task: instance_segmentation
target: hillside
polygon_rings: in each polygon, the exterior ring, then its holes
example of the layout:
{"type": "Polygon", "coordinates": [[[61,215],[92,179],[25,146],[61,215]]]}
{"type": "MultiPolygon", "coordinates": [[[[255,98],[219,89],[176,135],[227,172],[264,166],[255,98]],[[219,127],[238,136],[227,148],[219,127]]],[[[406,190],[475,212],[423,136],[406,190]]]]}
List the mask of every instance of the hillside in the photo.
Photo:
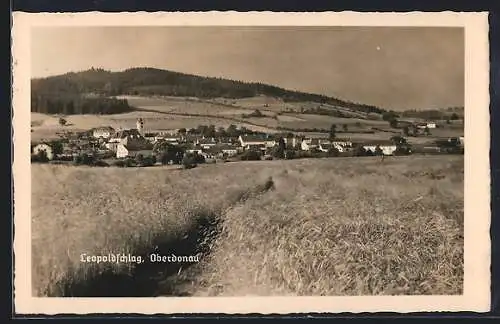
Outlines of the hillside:
{"type": "MultiPolygon", "coordinates": [[[[101,69],[92,69],[80,72],[72,72],[61,75],[44,78],[32,79],[31,83],[32,101],[32,112],[42,112],[39,103],[48,100],[58,100],[62,97],[66,98],[75,96],[79,97],[83,94],[93,94],[105,96],[128,95],[157,96],[172,96],[206,98],[229,98],[236,99],[253,97],[262,95],[281,99],[286,102],[312,102],[321,103],[365,113],[373,113],[382,114],[385,110],[374,106],[350,102],[327,96],[288,90],[274,86],[260,83],[250,83],[219,78],[205,77],[151,68],[132,68],[119,72],[112,72],[101,69]]],[[[70,109],[67,113],[73,113],[70,109]]]]}

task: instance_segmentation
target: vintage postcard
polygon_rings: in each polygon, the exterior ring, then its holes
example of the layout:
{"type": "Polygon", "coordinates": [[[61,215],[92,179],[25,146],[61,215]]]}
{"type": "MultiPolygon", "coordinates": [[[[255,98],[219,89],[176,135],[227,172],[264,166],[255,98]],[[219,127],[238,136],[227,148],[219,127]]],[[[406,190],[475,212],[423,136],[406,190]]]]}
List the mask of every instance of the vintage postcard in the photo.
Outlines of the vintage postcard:
{"type": "Polygon", "coordinates": [[[490,300],[489,78],[487,13],[289,13],[253,12],[32,14],[17,12],[13,14],[13,84],[15,309],[17,313],[55,314],[116,313],[260,313],[489,311],[490,300]]]}

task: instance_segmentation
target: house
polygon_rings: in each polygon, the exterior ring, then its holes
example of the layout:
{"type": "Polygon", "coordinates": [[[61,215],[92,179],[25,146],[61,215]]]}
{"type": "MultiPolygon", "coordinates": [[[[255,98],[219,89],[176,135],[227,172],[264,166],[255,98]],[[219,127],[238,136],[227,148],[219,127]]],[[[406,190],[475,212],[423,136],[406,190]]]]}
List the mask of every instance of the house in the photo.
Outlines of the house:
{"type": "Polygon", "coordinates": [[[138,155],[142,155],[143,157],[152,156],[153,154],[153,147],[150,143],[144,144],[131,143],[125,144],[121,144],[121,143],[117,145],[116,156],[118,158],[124,158],[128,157],[133,158],[137,157],[138,155]]]}
{"type": "Polygon", "coordinates": [[[394,151],[396,151],[397,147],[392,141],[371,141],[373,142],[365,143],[363,144],[363,148],[367,151],[371,151],[371,153],[375,154],[378,146],[382,151],[383,155],[393,155],[394,151]]]}
{"type": "Polygon", "coordinates": [[[92,130],[92,136],[95,138],[102,138],[107,139],[111,137],[115,132],[114,128],[113,128],[109,126],[105,126],[107,127],[102,127],[96,128],[92,130]]]}
{"type": "Polygon", "coordinates": [[[330,143],[340,152],[345,152],[351,150],[353,146],[353,144],[350,140],[336,139],[330,143]]]}
{"type": "Polygon", "coordinates": [[[186,149],[186,153],[193,153],[202,154],[203,152],[203,151],[202,147],[195,145],[192,146],[186,149]]]}
{"type": "Polygon", "coordinates": [[[252,135],[240,135],[238,139],[242,147],[246,149],[257,148],[261,150],[266,148],[266,140],[269,139],[268,137],[252,135]]]}
{"type": "Polygon", "coordinates": [[[230,157],[237,155],[239,152],[238,147],[237,147],[233,145],[220,145],[219,147],[223,155],[230,157]]]}
{"type": "Polygon", "coordinates": [[[276,146],[277,143],[275,139],[271,137],[269,137],[265,139],[265,147],[267,148],[271,148],[275,146],[276,146]]]}
{"type": "Polygon", "coordinates": [[[432,122],[424,122],[422,123],[418,123],[416,126],[417,128],[422,129],[429,128],[427,129],[432,129],[436,128],[436,123],[432,122]]]}
{"type": "Polygon", "coordinates": [[[45,152],[48,159],[51,160],[54,158],[53,150],[51,146],[45,143],[41,143],[36,145],[33,147],[33,154],[38,155],[39,153],[44,151],[45,152]]]}
{"type": "Polygon", "coordinates": [[[298,144],[298,141],[297,137],[293,136],[288,136],[284,138],[284,141],[287,147],[291,147],[295,148],[298,144]]]}
{"type": "Polygon", "coordinates": [[[214,138],[210,138],[212,139],[199,139],[194,143],[200,146],[205,149],[208,149],[217,145],[217,143],[214,138]]]}
{"type": "Polygon", "coordinates": [[[129,130],[125,130],[119,131],[112,136],[105,145],[106,148],[112,151],[117,151],[119,144],[125,145],[132,144],[142,144],[149,143],[149,141],[139,133],[139,131],[135,129],[131,129],[129,130]]]}
{"type": "Polygon", "coordinates": [[[332,143],[324,142],[322,143],[320,143],[318,149],[322,152],[328,152],[334,147],[335,147],[332,143]]]}
{"type": "Polygon", "coordinates": [[[313,138],[314,139],[308,138],[306,139],[304,139],[301,143],[301,150],[308,151],[313,150],[318,148],[319,144],[319,139],[313,138]]]}

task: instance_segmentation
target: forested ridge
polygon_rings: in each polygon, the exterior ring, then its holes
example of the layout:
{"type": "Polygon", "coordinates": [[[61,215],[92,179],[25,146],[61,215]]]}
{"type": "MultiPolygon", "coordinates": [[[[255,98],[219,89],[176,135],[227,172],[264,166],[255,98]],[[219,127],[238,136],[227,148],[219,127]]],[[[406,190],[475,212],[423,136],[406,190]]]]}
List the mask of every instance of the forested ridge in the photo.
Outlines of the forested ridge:
{"type": "Polygon", "coordinates": [[[109,98],[118,95],[149,95],[182,96],[205,98],[245,98],[263,95],[280,98],[286,102],[293,102],[310,101],[338,106],[367,113],[382,113],[386,111],[378,107],[346,101],[322,95],[293,91],[261,83],[251,83],[219,78],[205,77],[152,68],[133,68],[120,72],[112,72],[101,69],[91,69],[86,71],[78,72],[72,72],[61,75],[35,79],[31,79],[31,93],[32,99],[31,112],[77,114],[88,113],[100,113],[104,114],[124,112],[132,109],[125,100],[109,98]]]}

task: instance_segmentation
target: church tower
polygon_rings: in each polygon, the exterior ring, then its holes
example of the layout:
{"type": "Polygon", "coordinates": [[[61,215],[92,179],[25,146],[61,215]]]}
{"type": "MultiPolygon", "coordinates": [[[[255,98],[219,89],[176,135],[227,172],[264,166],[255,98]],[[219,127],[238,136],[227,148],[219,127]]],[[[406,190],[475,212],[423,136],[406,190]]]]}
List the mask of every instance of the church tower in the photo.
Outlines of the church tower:
{"type": "Polygon", "coordinates": [[[136,126],[138,131],[141,135],[143,134],[144,126],[144,120],[141,118],[139,118],[136,123],[136,126]]]}

